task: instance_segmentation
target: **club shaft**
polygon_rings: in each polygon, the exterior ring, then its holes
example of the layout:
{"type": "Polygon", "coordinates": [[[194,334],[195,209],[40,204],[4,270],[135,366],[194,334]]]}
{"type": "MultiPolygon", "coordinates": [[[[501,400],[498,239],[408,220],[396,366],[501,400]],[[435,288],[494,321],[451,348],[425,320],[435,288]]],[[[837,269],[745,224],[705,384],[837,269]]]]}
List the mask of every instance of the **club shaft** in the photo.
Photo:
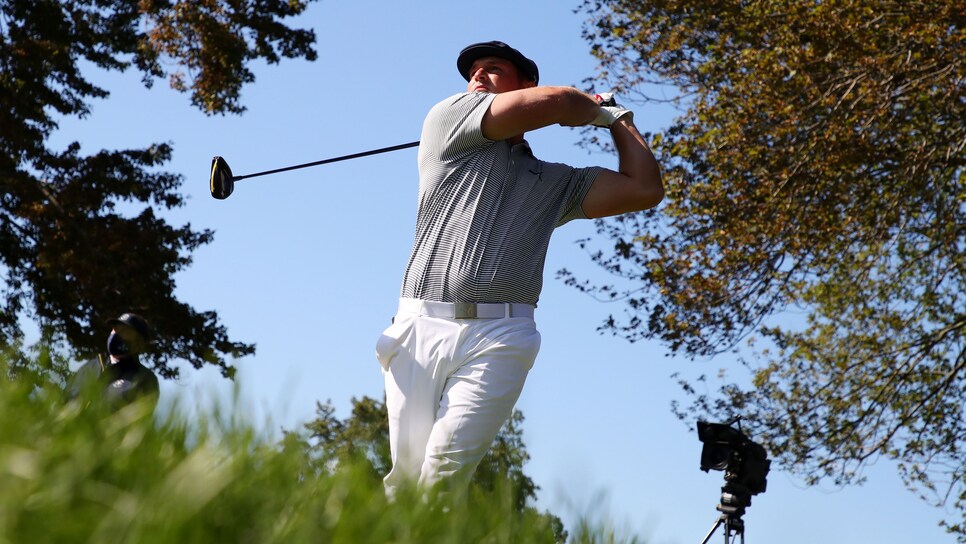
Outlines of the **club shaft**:
{"type": "Polygon", "coordinates": [[[419,141],[408,143],[357,153],[303,164],[245,175],[232,177],[232,181],[238,181],[243,179],[266,175],[315,166],[378,154],[409,148],[419,146],[419,141]]]}

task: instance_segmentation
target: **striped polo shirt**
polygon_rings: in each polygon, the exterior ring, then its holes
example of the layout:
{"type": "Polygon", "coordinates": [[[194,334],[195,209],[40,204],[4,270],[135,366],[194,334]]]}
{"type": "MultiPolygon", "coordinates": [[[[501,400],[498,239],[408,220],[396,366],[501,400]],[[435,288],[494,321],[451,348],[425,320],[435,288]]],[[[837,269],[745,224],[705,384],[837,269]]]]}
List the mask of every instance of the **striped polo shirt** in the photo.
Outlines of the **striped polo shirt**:
{"type": "Polygon", "coordinates": [[[536,304],[542,287],[542,276],[547,249],[553,229],[573,219],[586,218],[580,204],[602,168],[575,168],[562,164],[544,162],[534,158],[527,142],[512,145],[507,141],[491,141],[482,134],[482,119],[496,95],[485,93],[462,93],[443,100],[431,109],[424,122],[418,156],[419,188],[417,218],[414,243],[402,284],[401,297],[444,302],[495,302],[536,304]]]}

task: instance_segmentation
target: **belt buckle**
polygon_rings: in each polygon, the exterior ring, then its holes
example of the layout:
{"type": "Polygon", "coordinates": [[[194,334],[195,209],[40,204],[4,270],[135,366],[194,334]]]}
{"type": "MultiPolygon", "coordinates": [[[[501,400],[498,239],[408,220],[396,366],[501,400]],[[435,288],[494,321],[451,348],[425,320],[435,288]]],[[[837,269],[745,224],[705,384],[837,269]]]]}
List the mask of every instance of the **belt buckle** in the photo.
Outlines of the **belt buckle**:
{"type": "Polygon", "coordinates": [[[476,303],[458,302],[454,304],[454,319],[476,319],[478,316],[476,303]]]}

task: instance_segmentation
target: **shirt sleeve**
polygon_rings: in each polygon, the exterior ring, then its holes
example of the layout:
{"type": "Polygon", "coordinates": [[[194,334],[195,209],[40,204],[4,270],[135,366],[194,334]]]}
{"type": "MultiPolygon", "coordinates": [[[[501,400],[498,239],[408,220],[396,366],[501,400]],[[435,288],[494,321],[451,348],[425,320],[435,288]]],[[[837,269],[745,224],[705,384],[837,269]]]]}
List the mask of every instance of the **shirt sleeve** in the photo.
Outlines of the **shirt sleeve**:
{"type": "Polygon", "coordinates": [[[482,120],[496,95],[487,93],[462,93],[450,97],[435,105],[426,116],[423,126],[420,149],[421,160],[425,158],[446,163],[459,160],[481,147],[490,145],[494,142],[484,136],[482,130],[482,120]]]}
{"type": "Polygon", "coordinates": [[[560,217],[554,226],[557,227],[575,219],[588,219],[582,208],[582,203],[586,195],[597,178],[604,168],[596,167],[577,168],[573,169],[572,180],[570,184],[565,206],[564,206],[560,217]]]}
{"type": "Polygon", "coordinates": [[[65,388],[67,400],[72,400],[78,398],[86,388],[93,387],[93,384],[97,379],[101,372],[100,362],[96,358],[86,362],[70,377],[65,388]]]}

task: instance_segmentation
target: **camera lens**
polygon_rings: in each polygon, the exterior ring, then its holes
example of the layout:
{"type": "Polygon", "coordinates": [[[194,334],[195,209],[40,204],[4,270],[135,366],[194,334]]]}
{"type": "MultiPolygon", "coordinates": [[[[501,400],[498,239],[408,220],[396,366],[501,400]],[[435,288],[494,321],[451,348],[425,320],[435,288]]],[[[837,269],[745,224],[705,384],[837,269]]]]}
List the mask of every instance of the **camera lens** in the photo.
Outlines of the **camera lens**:
{"type": "Polygon", "coordinates": [[[729,447],[717,445],[706,445],[703,452],[701,463],[701,468],[706,471],[710,469],[715,470],[726,470],[728,467],[734,455],[734,451],[729,447]]]}

